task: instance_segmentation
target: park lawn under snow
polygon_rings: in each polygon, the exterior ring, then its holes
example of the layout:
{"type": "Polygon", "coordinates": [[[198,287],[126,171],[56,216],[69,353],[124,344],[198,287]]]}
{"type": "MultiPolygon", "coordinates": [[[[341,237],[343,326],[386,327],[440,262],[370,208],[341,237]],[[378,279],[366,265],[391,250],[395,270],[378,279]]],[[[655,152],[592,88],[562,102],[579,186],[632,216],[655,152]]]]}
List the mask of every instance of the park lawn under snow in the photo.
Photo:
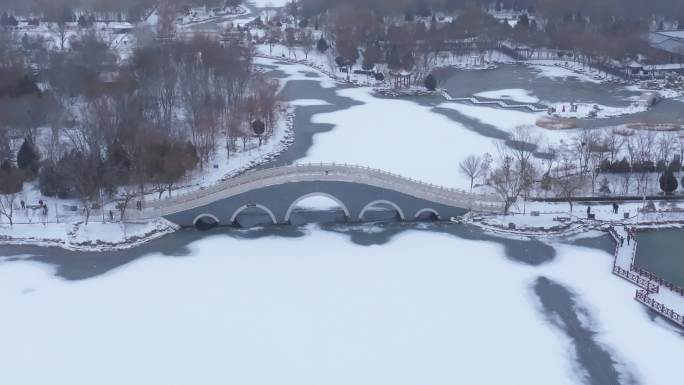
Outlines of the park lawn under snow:
{"type": "Polygon", "coordinates": [[[684,343],[668,325],[652,322],[644,308],[631,298],[635,287],[610,275],[611,255],[574,246],[559,246],[557,261],[535,268],[507,260],[500,245],[479,241],[469,241],[442,234],[412,231],[401,234],[381,247],[354,246],[345,235],[315,230],[300,239],[271,237],[252,240],[215,236],[190,244],[191,257],[179,258],[153,254],[93,279],[66,283],[44,264],[20,261],[0,263],[0,300],[4,310],[0,322],[0,383],[17,384],[53,383],[90,384],[96,377],[99,384],[143,383],[262,384],[453,384],[579,384],[581,375],[573,361],[574,347],[566,336],[547,322],[530,287],[541,274],[562,283],[578,294],[578,300],[592,315],[584,321],[597,331],[597,340],[609,344],[614,357],[653,385],[669,385],[680,373],[675,361],[662,358],[684,355],[684,343]],[[113,361],[120,369],[110,370],[113,361]]]}
{"type": "Polygon", "coordinates": [[[339,96],[351,98],[364,104],[340,111],[315,115],[312,120],[316,123],[326,123],[336,125],[332,131],[315,135],[313,139],[313,145],[301,162],[332,162],[356,164],[378,168],[430,183],[452,187],[467,188],[470,182],[458,173],[458,162],[471,154],[482,154],[495,148],[491,140],[467,129],[461,124],[441,115],[432,112],[430,107],[422,106],[410,101],[397,99],[385,99],[373,97],[371,88],[351,88],[338,91],[339,96]]]}

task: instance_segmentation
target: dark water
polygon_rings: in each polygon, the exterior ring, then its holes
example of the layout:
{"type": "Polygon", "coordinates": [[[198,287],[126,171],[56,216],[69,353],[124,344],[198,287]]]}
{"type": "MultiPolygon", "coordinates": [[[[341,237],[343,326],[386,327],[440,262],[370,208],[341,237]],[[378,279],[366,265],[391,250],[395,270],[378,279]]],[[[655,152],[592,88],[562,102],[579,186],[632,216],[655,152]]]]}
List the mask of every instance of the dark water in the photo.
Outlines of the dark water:
{"type": "Polygon", "coordinates": [[[637,237],[638,244],[636,255],[636,264],[681,287],[684,287],[684,229],[671,228],[671,229],[646,230],[638,232],[637,237]]]}
{"type": "MultiPolygon", "coordinates": [[[[624,107],[632,104],[631,97],[640,96],[640,92],[629,90],[620,85],[611,83],[601,84],[581,81],[577,78],[553,79],[537,76],[534,68],[522,65],[501,65],[497,68],[490,70],[465,71],[454,69],[442,69],[437,72],[437,76],[440,81],[440,87],[445,88],[453,97],[467,97],[477,93],[502,89],[518,88],[530,91],[543,102],[557,103],[575,101],[573,102],[594,103],[617,107],[624,107]]],[[[597,128],[614,126],[631,123],[673,123],[684,125],[684,103],[676,100],[663,100],[647,111],[618,117],[599,119],[578,119],[578,128],[597,128]]],[[[468,124],[489,137],[501,138],[501,132],[496,132],[491,127],[477,127],[477,124],[468,124]]],[[[464,118],[446,110],[437,110],[436,112],[455,117],[458,121],[464,118]]]]}
{"type": "MultiPolygon", "coordinates": [[[[221,236],[240,239],[257,239],[261,237],[272,236],[291,238],[305,237],[309,233],[305,227],[289,225],[260,225],[268,223],[268,215],[256,214],[241,215],[238,219],[244,226],[257,226],[247,229],[232,227],[219,227],[206,231],[198,231],[194,229],[185,229],[129,250],[100,252],[75,252],[51,247],[47,248],[31,246],[1,246],[0,251],[0,261],[10,262],[17,258],[28,255],[30,260],[55,266],[57,276],[67,280],[78,280],[94,278],[138,259],[156,253],[172,258],[185,257],[190,255],[189,245],[206,237],[221,236]]],[[[411,230],[444,233],[463,239],[498,243],[504,247],[506,258],[514,262],[534,266],[552,261],[556,254],[555,249],[547,244],[536,239],[511,239],[498,237],[473,226],[443,222],[399,222],[395,220],[396,212],[381,210],[369,213],[369,219],[382,222],[359,224],[345,224],[338,210],[319,212],[299,212],[294,216],[296,221],[303,224],[316,222],[321,231],[328,231],[347,235],[353,243],[364,246],[381,245],[390,242],[395,235],[411,230]]]]}
{"type": "Polygon", "coordinates": [[[619,363],[607,347],[600,344],[596,341],[596,333],[586,323],[581,321],[580,316],[585,320],[591,319],[590,313],[582,306],[579,299],[569,289],[558,283],[541,276],[533,285],[533,290],[539,301],[548,321],[560,330],[573,341],[574,353],[576,364],[583,370],[574,372],[582,377],[584,383],[592,385],[602,385],[637,384],[638,382],[633,374],[627,373],[621,378],[615,367],[619,363]]]}
{"type": "Polygon", "coordinates": [[[539,71],[529,66],[523,65],[505,64],[491,70],[462,70],[445,68],[437,71],[436,75],[440,82],[440,87],[445,88],[452,97],[467,97],[481,92],[515,88],[531,91],[533,95],[543,102],[557,103],[573,101],[577,102],[594,103],[615,106],[626,106],[630,104],[629,98],[641,94],[615,85],[608,85],[582,81],[574,77],[570,77],[563,79],[554,79],[537,75],[539,71]]]}

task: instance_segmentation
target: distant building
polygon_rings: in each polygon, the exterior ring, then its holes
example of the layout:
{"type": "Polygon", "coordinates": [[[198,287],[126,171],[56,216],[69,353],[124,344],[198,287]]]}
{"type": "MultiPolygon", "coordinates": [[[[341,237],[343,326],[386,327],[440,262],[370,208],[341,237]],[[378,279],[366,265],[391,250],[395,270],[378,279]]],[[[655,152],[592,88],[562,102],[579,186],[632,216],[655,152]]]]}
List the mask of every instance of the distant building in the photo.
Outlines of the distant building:
{"type": "Polygon", "coordinates": [[[662,31],[650,32],[647,37],[648,42],[651,48],[658,52],[660,57],[665,60],[657,60],[662,64],[680,64],[684,63],[684,30],[675,30],[671,31],[662,31]]]}

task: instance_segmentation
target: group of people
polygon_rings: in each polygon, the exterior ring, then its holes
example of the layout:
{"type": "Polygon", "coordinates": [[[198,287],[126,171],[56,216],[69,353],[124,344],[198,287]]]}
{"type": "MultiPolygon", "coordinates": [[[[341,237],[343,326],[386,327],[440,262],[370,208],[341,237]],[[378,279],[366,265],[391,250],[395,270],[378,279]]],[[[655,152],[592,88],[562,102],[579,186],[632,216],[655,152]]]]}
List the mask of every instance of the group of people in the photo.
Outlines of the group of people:
{"type": "MultiPolygon", "coordinates": [[[[31,209],[35,209],[33,210],[40,209],[43,216],[47,216],[49,211],[48,207],[47,202],[40,199],[37,205],[33,205],[27,204],[27,202],[23,200],[20,201],[21,208],[22,210],[31,209]]],[[[138,200],[136,203],[136,209],[140,211],[143,209],[142,201],[138,200]]],[[[109,210],[109,217],[112,222],[114,219],[114,212],[111,210],[109,210]]],[[[85,207],[84,210],[85,212],[85,207]]]]}
{"type": "MultiPolygon", "coordinates": [[[[625,225],[624,229],[627,234],[626,238],[627,242],[627,245],[630,245],[630,240],[636,240],[636,229],[632,227],[631,228],[625,225]]],[[[625,237],[618,235],[621,248],[623,246],[625,241],[625,237]]]]}
{"type": "Polygon", "coordinates": [[[22,210],[26,210],[27,208],[38,209],[42,210],[42,214],[45,216],[49,215],[48,214],[48,206],[46,201],[45,203],[42,199],[38,201],[38,205],[34,205],[34,206],[29,205],[27,206],[26,202],[23,200],[20,201],[20,203],[22,210]]]}
{"type": "MultiPolygon", "coordinates": [[[[613,213],[616,214],[619,212],[619,206],[617,203],[613,203],[612,206],[613,213]]],[[[591,215],[591,206],[588,206],[586,212],[587,210],[587,218],[589,219],[593,219],[591,215]]]]}

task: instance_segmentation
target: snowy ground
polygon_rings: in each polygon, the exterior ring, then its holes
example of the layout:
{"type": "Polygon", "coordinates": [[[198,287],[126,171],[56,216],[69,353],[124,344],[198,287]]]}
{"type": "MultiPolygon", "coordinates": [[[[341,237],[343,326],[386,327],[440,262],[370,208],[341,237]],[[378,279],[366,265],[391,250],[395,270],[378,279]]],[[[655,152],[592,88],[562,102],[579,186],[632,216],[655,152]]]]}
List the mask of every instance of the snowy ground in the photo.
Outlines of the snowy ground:
{"type": "Polygon", "coordinates": [[[628,299],[634,292],[632,284],[609,277],[612,255],[578,247],[556,245],[558,254],[554,262],[535,268],[505,259],[503,247],[489,242],[469,241],[442,234],[408,231],[379,248],[353,245],[344,235],[315,230],[303,238],[262,238],[254,241],[217,236],[190,244],[191,257],[179,258],[151,255],[94,279],[69,283],[54,277],[52,269],[34,262],[0,263],[0,301],[4,306],[0,324],[0,383],[20,384],[53,383],[90,384],[95,377],[100,384],[142,383],[339,384],[450,384],[455,382],[478,384],[580,384],[584,374],[574,361],[575,345],[559,328],[548,322],[530,286],[542,275],[562,283],[575,293],[580,306],[588,312],[581,318],[616,361],[614,368],[626,378],[633,376],[651,385],[669,385],[680,373],[677,363],[662,356],[683,356],[684,342],[668,326],[656,327],[640,304],[628,299]],[[110,371],[112,361],[126,370],[110,371]]]}
{"type": "Polygon", "coordinates": [[[79,222],[16,224],[12,227],[5,225],[0,225],[0,244],[51,246],[55,246],[70,250],[89,251],[104,251],[110,249],[132,248],[149,241],[171,233],[178,229],[175,225],[163,219],[158,219],[150,222],[132,223],[122,223],[103,221],[101,217],[93,217],[88,225],[79,222]]]}

